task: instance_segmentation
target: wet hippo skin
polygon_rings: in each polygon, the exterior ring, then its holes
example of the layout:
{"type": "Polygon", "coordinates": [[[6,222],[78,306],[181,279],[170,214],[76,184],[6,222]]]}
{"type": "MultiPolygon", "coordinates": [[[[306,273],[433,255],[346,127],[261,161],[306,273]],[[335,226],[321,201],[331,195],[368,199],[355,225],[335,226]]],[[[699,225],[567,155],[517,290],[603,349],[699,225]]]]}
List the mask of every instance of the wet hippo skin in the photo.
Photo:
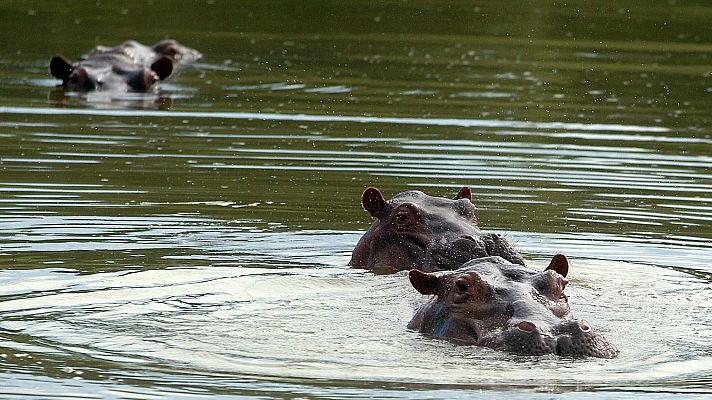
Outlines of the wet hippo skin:
{"type": "Polygon", "coordinates": [[[619,351],[587,323],[573,318],[564,290],[569,267],[567,258],[560,254],[555,256],[545,271],[536,271],[508,261],[500,257],[489,257],[471,260],[455,271],[437,274],[413,270],[409,271],[409,281],[419,293],[433,296],[417,310],[407,327],[432,337],[447,339],[462,344],[484,346],[521,355],[555,354],[560,356],[614,358],[619,351]]]}
{"type": "Polygon", "coordinates": [[[499,256],[513,263],[524,265],[523,257],[499,234],[480,232],[476,215],[476,209],[471,200],[471,191],[469,187],[464,187],[451,199],[430,196],[420,191],[409,191],[403,192],[386,201],[379,190],[371,187],[365,190],[362,196],[362,205],[374,218],[372,225],[358,242],[353,251],[350,265],[354,268],[368,269],[378,273],[390,273],[402,270],[417,269],[424,271],[450,270],[460,267],[463,263],[475,258],[494,256],[499,256]]]}
{"type": "Polygon", "coordinates": [[[159,42],[153,46],[145,46],[135,41],[128,41],[116,47],[97,46],[81,61],[73,63],[62,55],[57,55],[52,58],[49,65],[49,71],[55,77],[62,80],[62,85],[66,90],[83,92],[88,91],[112,91],[117,92],[140,91],[147,91],[155,88],[155,83],[168,78],[177,69],[202,57],[201,53],[193,49],[183,46],[174,40],[170,39],[159,42]]]}

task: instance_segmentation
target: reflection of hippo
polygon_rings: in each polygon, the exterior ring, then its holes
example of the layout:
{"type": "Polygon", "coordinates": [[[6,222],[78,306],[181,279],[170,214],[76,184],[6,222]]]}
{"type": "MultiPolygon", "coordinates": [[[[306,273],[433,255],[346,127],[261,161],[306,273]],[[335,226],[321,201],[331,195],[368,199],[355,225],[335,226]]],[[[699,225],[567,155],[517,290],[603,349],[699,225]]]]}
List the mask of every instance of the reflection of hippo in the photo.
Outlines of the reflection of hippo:
{"type": "Polygon", "coordinates": [[[500,256],[513,263],[524,265],[523,257],[499,234],[481,232],[477,226],[476,209],[471,201],[471,190],[464,186],[452,200],[429,196],[419,191],[408,191],[399,194],[386,202],[377,188],[369,188],[363,193],[362,202],[364,209],[376,218],[372,225],[359,241],[354,249],[350,263],[351,267],[367,269],[383,273],[415,268],[425,271],[433,271],[455,269],[471,259],[490,256],[500,256]]]}
{"type": "Polygon", "coordinates": [[[145,91],[149,89],[159,80],[163,80],[169,77],[175,69],[203,57],[199,52],[181,45],[174,40],[164,40],[151,47],[145,46],[135,41],[128,41],[121,45],[114,47],[98,46],[87,55],[83,60],[73,64],[60,54],[52,58],[49,65],[50,73],[57,78],[62,80],[62,86],[69,90],[78,91],[104,90],[109,91],[145,91]]]}
{"type": "Polygon", "coordinates": [[[619,351],[585,322],[574,320],[563,292],[567,282],[565,278],[569,267],[566,257],[560,254],[554,257],[545,271],[539,272],[509,262],[499,257],[491,257],[476,259],[465,264],[458,270],[438,275],[411,270],[409,276],[411,283],[420,293],[434,296],[418,310],[408,327],[433,337],[444,338],[463,344],[479,345],[523,355],[539,355],[551,353],[563,356],[614,358],[619,351]]]}

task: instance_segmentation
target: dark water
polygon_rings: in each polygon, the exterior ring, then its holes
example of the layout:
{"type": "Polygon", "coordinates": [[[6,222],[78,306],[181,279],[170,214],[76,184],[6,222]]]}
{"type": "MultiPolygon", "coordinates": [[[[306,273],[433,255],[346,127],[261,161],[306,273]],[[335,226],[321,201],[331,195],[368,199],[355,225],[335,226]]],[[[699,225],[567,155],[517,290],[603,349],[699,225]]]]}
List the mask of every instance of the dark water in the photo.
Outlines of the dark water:
{"type": "Polygon", "coordinates": [[[712,394],[712,173],[712,63],[712,7],[705,2],[659,2],[644,5],[623,1],[570,4],[463,2],[194,2],[54,3],[21,1],[0,5],[0,288],[0,398],[470,398],[629,398],[704,397],[712,394]],[[614,360],[520,357],[425,338],[404,328],[420,300],[403,275],[379,276],[347,268],[351,249],[371,220],[358,204],[363,188],[374,185],[388,195],[413,188],[448,197],[464,185],[472,186],[482,227],[504,233],[538,269],[556,252],[565,252],[573,262],[569,297],[576,315],[598,326],[622,351],[614,360]],[[204,60],[163,85],[159,94],[104,95],[63,93],[47,73],[47,61],[57,52],[76,59],[97,44],[114,45],[130,38],[149,44],[170,36],[205,53],[204,60]]]}

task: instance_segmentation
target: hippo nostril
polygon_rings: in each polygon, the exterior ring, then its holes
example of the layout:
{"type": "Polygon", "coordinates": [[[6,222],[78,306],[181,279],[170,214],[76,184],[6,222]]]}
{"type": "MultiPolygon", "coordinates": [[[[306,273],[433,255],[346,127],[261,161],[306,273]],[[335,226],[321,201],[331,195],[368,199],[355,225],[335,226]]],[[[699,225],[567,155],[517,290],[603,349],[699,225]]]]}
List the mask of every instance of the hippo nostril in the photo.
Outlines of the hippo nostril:
{"type": "Polygon", "coordinates": [[[589,324],[585,321],[580,321],[579,324],[579,328],[580,328],[582,332],[589,332],[591,329],[589,324]]]}
{"type": "Polygon", "coordinates": [[[398,213],[396,216],[397,221],[400,223],[404,223],[407,221],[408,217],[405,213],[398,213]]]}
{"type": "Polygon", "coordinates": [[[528,321],[521,321],[517,326],[519,329],[525,332],[533,332],[536,328],[535,324],[532,323],[528,321]]]}
{"type": "Polygon", "coordinates": [[[559,337],[556,342],[555,353],[562,356],[572,355],[573,351],[573,343],[570,336],[565,335],[559,337]]]}

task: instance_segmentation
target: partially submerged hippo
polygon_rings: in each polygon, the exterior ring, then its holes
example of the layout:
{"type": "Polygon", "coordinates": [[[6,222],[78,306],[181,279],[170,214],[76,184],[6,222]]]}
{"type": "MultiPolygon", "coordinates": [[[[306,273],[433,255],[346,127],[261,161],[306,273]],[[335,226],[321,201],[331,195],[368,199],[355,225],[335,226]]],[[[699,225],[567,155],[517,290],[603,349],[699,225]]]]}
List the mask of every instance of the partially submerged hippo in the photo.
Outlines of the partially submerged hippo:
{"type": "Polygon", "coordinates": [[[437,275],[414,270],[409,271],[410,282],[420,293],[434,296],[421,307],[407,327],[433,337],[449,339],[457,343],[484,346],[523,355],[540,355],[552,353],[562,356],[614,358],[619,351],[584,321],[574,320],[563,290],[567,283],[566,277],[569,267],[568,261],[564,255],[555,255],[546,271],[535,271],[507,261],[500,257],[474,259],[455,271],[437,275]]]}
{"type": "Polygon", "coordinates": [[[471,191],[469,187],[463,187],[452,200],[439,197],[432,197],[419,191],[409,191],[403,192],[386,201],[379,190],[371,187],[365,190],[362,196],[362,205],[375,219],[372,225],[359,241],[353,251],[350,265],[355,268],[369,269],[381,273],[387,273],[414,268],[429,272],[433,271],[455,269],[471,259],[496,255],[514,263],[524,265],[523,257],[499,234],[481,232],[477,226],[476,209],[471,200],[471,191]]]}
{"type": "Polygon", "coordinates": [[[126,92],[131,91],[146,91],[152,88],[157,81],[166,79],[177,69],[202,57],[198,51],[184,46],[174,40],[170,39],[162,41],[151,47],[145,46],[135,41],[128,41],[116,47],[97,46],[82,60],[74,64],[63,56],[59,55],[52,57],[49,66],[50,73],[55,77],[62,80],[62,85],[65,89],[75,91],[89,91],[96,90],[126,92]]]}

